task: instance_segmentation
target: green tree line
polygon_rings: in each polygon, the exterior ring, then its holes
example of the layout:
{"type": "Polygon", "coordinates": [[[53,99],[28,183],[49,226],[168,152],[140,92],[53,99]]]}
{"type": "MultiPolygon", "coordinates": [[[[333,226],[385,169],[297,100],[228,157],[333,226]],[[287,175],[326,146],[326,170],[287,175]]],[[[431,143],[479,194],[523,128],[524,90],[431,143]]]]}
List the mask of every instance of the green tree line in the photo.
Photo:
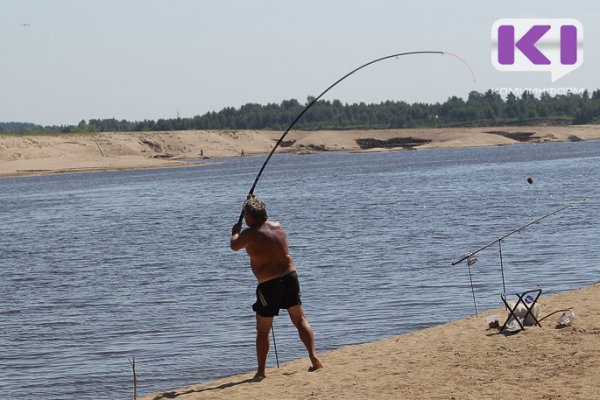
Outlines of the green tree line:
{"type": "MultiPolygon", "coordinates": [[[[552,96],[545,93],[538,97],[528,91],[519,96],[510,93],[504,98],[492,90],[482,93],[473,90],[466,99],[454,96],[442,103],[408,103],[401,101],[388,101],[371,104],[359,103],[345,104],[338,100],[320,100],[299,120],[293,129],[304,130],[322,130],[415,128],[551,124],[589,124],[600,123],[600,90],[596,90],[590,95],[587,90],[580,94],[570,93],[552,96]]],[[[160,131],[220,129],[284,130],[314,97],[308,96],[305,105],[294,99],[264,105],[249,103],[238,108],[227,107],[217,112],[211,112],[188,118],[181,118],[135,121],[111,119],[98,119],[82,120],[78,125],[58,126],[41,126],[28,123],[0,123],[0,132],[30,132],[34,131],[57,132],[109,132],[160,131]]]]}

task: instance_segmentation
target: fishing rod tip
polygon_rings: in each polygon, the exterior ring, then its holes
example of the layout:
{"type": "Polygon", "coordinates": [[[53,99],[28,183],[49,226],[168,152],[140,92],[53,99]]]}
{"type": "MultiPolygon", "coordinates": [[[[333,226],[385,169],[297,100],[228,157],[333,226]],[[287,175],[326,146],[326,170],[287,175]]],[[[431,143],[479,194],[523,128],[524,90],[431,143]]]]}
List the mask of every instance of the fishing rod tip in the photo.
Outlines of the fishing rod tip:
{"type": "Polygon", "coordinates": [[[472,76],[473,82],[475,83],[477,82],[475,74],[469,63],[464,59],[456,54],[450,52],[442,51],[439,53],[442,55],[448,55],[454,57],[464,63],[469,69],[472,76]]]}

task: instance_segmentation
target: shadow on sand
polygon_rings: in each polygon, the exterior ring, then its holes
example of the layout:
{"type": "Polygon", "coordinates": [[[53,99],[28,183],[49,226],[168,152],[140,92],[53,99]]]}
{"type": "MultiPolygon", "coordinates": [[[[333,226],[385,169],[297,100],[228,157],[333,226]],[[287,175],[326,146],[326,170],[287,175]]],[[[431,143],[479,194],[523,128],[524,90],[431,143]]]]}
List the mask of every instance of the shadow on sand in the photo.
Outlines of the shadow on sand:
{"type": "Polygon", "coordinates": [[[227,383],[214,387],[203,388],[197,389],[191,389],[186,391],[178,392],[172,391],[163,393],[153,398],[153,400],[174,399],[181,396],[193,393],[199,393],[216,390],[220,390],[232,387],[243,384],[259,382],[263,379],[250,378],[240,381],[227,383]]]}

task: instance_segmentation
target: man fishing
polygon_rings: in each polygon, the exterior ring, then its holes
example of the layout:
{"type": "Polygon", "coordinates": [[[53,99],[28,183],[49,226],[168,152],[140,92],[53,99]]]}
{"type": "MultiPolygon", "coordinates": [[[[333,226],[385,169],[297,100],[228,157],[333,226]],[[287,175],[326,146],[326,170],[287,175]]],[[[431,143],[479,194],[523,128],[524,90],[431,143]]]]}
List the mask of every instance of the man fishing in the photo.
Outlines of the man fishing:
{"type": "Polygon", "coordinates": [[[245,248],[251,260],[252,271],[259,283],[256,292],[257,299],[252,309],[256,312],[257,326],[256,346],[258,366],[254,379],[262,379],[266,377],[265,371],[267,355],[269,350],[269,336],[274,316],[278,315],[280,309],[287,309],[290,318],[297,329],[301,340],[306,347],[312,365],[308,371],[313,371],[323,367],[316,354],[313,331],[304,314],[301,300],[299,283],[293,259],[288,252],[288,245],[285,233],[280,223],[268,220],[266,204],[255,196],[250,196],[244,203],[244,219],[248,227],[242,231],[241,223],[235,224],[232,229],[230,244],[231,249],[235,251],[245,248]]]}

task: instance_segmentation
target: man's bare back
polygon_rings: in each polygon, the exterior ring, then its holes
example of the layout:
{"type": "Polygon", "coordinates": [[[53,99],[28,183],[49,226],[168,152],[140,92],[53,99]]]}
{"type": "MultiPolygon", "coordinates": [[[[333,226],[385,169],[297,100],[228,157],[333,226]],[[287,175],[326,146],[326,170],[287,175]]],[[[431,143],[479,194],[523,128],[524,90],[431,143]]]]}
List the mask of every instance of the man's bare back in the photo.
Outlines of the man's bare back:
{"type": "Polygon", "coordinates": [[[267,220],[261,224],[247,229],[242,232],[240,236],[247,235],[246,251],[250,257],[252,270],[255,276],[260,283],[288,274],[295,271],[294,261],[288,253],[288,245],[285,233],[280,223],[267,220]]]}

